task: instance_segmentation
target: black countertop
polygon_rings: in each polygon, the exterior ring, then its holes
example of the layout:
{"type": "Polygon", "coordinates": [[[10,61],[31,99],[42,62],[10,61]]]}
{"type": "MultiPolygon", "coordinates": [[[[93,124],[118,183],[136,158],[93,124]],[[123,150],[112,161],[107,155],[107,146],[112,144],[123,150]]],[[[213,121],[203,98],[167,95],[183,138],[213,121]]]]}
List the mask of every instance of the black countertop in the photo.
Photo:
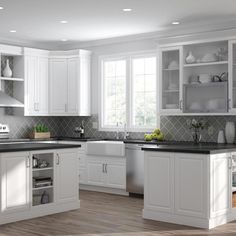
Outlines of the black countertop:
{"type": "Polygon", "coordinates": [[[0,144],[0,153],[11,152],[25,151],[42,150],[60,149],[71,148],[77,148],[81,147],[81,145],[67,144],[46,143],[32,143],[28,142],[30,143],[20,143],[4,144],[0,144]]]}
{"type": "Polygon", "coordinates": [[[209,143],[205,143],[195,144],[191,142],[177,142],[173,143],[169,143],[161,144],[154,146],[147,147],[147,146],[142,148],[142,150],[147,151],[169,152],[189,153],[204,154],[215,154],[219,153],[232,152],[236,151],[236,144],[225,144],[209,143]]]}

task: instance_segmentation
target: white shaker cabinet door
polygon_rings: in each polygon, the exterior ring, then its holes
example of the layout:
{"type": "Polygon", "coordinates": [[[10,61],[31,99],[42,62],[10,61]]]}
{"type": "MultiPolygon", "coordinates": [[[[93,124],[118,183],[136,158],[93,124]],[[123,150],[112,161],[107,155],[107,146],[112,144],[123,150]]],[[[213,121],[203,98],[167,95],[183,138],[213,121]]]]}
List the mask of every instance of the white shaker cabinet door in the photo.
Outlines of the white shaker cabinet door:
{"type": "Polygon", "coordinates": [[[122,159],[121,161],[115,161],[109,160],[105,165],[105,171],[107,175],[106,183],[107,187],[119,189],[126,189],[126,170],[125,159],[123,163],[122,159]]]}
{"type": "Polygon", "coordinates": [[[48,113],[48,106],[49,102],[48,101],[48,86],[49,70],[48,66],[49,62],[48,58],[44,57],[39,57],[38,60],[38,73],[36,85],[37,97],[37,104],[36,106],[38,110],[38,114],[41,115],[47,115],[48,113]]]}
{"type": "Polygon", "coordinates": [[[1,187],[1,212],[4,213],[19,212],[29,210],[30,206],[29,195],[30,197],[30,184],[29,182],[30,178],[29,173],[30,175],[30,163],[29,154],[24,152],[17,153],[1,154],[1,178],[2,182],[1,187]]]}
{"type": "Polygon", "coordinates": [[[78,160],[78,151],[76,150],[61,150],[63,151],[58,151],[56,154],[56,198],[58,203],[62,203],[71,202],[75,201],[79,199],[78,192],[79,192],[78,185],[78,165],[79,167],[78,160]]]}
{"type": "Polygon", "coordinates": [[[207,159],[205,155],[200,155],[189,153],[191,154],[184,154],[175,154],[175,208],[176,214],[189,216],[202,217],[207,217],[207,159]]]}
{"type": "Polygon", "coordinates": [[[74,114],[78,113],[78,101],[79,89],[78,85],[79,79],[79,58],[70,58],[72,59],[68,59],[68,99],[67,112],[70,114],[74,114]]]}
{"type": "Polygon", "coordinates": [[[106,186],[105,179],[106,178],[105,171],[105,167],[104,160],[100,157],[96,158],[88,158],[87,163],[87,181],[88,185],[101,186],[105,187],[106,186]]]}
{"type": "Polygon", "coordinates": [[[54,115],[62,115],[66,113],[67,111],[67,63],[67,59],[50,59],[50,87],[49,91],[50,103],[50,113],[54,115]]]}
{"type": "Polygon", "coordinates": [[[154,152],[146,152],[145,155],[144,170],[145,168],[144,187],[144,209],[154,210],[162,212],[166,212],[171,213],[174,211],[174,200],[173,196],[174,190],[174,155],[168,153],[154,152]]]}
{"type": "Polygon", "coordinates": [[[38,97],[36,85],[37,82],[38,60],[37,56],[25,56],[25,115],[35,115],[33,114],[37,113],[37,97],[38,97]]]}

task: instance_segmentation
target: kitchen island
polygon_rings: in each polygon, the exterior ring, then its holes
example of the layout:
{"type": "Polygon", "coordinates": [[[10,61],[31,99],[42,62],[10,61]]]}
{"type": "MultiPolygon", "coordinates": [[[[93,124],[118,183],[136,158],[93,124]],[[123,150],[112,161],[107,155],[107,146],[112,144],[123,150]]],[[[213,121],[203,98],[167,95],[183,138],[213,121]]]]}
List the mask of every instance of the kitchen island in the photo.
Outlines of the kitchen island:
{"type": "Polygon", "coordinates": [[[236,171],[236,145],[201,144],[183,143],[181,144],[152,146],[143,148],[145,152],[144,177],[144,201],[143,218],[149,219],[192,226],[210,229],[236,219],[235,196],[235,190],[234,186],[236,181],[235,175],[236,171]]]}
{"type": "Polygon", "coordinates": [[[1,186],[0,191],[1,199],[0,224],[47,215],[70,210],[78,209],[80,205],[78,189],[78,171],[79,167],[78,160],[78,152],[80,145],[47,143],[23,142],[21,143],[9,143],[0,144],[0,170],[1,186]]]}

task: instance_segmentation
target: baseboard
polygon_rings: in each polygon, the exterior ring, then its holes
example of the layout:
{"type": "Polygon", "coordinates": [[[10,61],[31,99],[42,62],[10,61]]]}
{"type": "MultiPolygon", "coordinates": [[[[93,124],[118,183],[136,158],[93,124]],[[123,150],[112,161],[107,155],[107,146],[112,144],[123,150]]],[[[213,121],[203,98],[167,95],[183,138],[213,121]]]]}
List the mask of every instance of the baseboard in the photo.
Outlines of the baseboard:
{"type": "Polygon", "coordinates": [[[110,188],[95,186],[88,185],[84,185],[80,184],[79,187],[80,190],[94,191],[99,192],[114,194],[126,196],[129,196],[129,193],[122,189],[118,189],[110,188]]]}

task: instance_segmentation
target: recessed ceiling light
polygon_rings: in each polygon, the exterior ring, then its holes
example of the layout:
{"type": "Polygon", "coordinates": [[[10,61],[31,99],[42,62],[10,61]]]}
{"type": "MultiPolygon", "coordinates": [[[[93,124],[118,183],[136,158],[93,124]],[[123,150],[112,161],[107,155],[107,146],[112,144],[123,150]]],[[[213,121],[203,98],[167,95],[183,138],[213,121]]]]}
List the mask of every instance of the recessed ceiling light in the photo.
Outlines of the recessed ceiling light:
{"type": "Polygon", "coordinates": [[[65,24],[69,22],[65,20],[61,20],[60,23],[65,24]]]}
{"type": "Polygon", "coordinates": [[[1,6],[0,5],[0,10],[3,10],[5,8],[1,6]]]}
{"type": "Polygon", "coordinates": [[[68,41],[68,39],[61,39],[62,42],[64,42],[68,41]]]}
{"type": "Polygon", "coordinates": [[[181,23],[178,21],[173,21],[172,24],[175,25],[179,25],[181,23]]]}
{"type": "Polygon", "coordinates": [[[16,30],[10,30],[10,33],[16,33],[16,30]]]}
{"type": "Polygon", "coordinates": [[[130,8],[124,8],[123,11],[125,12],[129,12],[133,10],[130,8]]]}

